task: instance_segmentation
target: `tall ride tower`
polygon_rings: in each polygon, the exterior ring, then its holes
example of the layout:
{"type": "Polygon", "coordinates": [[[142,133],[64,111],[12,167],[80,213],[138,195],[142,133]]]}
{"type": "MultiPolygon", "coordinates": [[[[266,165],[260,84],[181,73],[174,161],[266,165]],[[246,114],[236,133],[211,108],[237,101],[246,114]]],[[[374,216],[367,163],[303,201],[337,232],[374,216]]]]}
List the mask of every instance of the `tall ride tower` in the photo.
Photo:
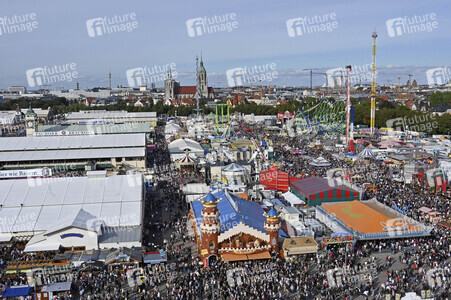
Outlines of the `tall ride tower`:
{"type": "Polygon", "coordinates": [[[196,103],[196,113],[198,117],[200,113],[199,101],[201,90],[200,92],[200,88],[201,82],[200,84],[199,69],[199,62],[198,64],[199,59],[197,55],[196,56],[196,91],[195,95],[196,103]]]}
{"type": "Polygon", "coordinates": [[[372,136],[374,134],[375,120],[375,112],[376,108],[375,104],[376,98],[376,42],[377,34],[375,30],[372,35],[373,40],[372,57],[372,72],[371,93],[371,104],[370,125],[370,132],[372,136]]]}
{"type": "Polygon", "coordinates": [[[353,66],[349,65],[344,68],[347,70],[347,91],[346,110],[346,147],[350,148],[349,140],[350,130],[350,114],[351,110],[350,91],[350,72],[352,71],[352,67],[353,66]]]}
{"type": "Polygon", "coordinates": [[[111,73],[109,68],[108,77],[108,81],[109,85],[108,86],[109,90],[111,90],[111,73]]]}

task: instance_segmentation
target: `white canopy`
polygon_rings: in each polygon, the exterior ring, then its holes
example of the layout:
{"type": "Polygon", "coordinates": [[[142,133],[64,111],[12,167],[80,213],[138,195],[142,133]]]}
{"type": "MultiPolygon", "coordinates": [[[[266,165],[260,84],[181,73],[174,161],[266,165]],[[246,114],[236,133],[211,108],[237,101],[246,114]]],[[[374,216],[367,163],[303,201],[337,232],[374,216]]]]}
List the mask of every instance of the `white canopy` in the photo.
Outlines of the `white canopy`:
{"type": "Polygon", "coordinates": [[[292,193],[288,191],[288,192],[282,194],[285,200],[287,200],[292,206],[297,205],[303,205],[306,203],[303,201],[298,197],[292,193]]]}
{"type": "Polygon", "coordinates": [[[122,226],[131,225],[136,226],[141,224],[142,189],[143,181],[141,173],[133,175],[125,175],[111,176],[102,178],[72,177],[5,180],[0,181],[0,191],[8,191],[0,194],[0,220],[5,221],[0,224],[0,233],[8,234],[15,232],[34,232],[45,231],[52,228],[60,221],[64,225],[66,221],[70,224],[83,218],[76,218],[81,208],[85,213],[101,220],[108,226],[122,226]]]}

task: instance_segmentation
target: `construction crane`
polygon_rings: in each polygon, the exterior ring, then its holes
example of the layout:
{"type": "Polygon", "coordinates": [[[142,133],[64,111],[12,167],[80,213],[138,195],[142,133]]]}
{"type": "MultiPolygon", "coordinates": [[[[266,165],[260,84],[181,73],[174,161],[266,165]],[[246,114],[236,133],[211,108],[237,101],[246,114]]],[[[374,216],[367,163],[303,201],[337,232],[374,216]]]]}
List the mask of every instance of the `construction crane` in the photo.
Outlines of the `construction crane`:
{"type": "Polygon", "coordinates": [[[308,69],[303,69],[303,71],[310,71],[310,93],[312,94],[313,87],[312,82],[312,80],[313,74],[318,75],[325,75],[326,77],[326,91],[328,90],[327,75],[326,73],[318,72],[312,72],[315,70],[320,70],[317,68],[312,68],[308,69]]]}
{"type": "Polygon", "coordinates": [[[413,75],[414,74],[404,74],[408,76],[409,76],[408,84],[407,84],[410,89],[412,87],[412,83],[411,78],[413,75]]]}
{"type": "Polygon", "coordinates": [[[371,105],[370,126],[370,132],[372,136],[374,134],[375,120],[375,112],[376,108],[375,104],[376,100],[376,42],[377,34],[375,30],[372,35],[373,40],[372,55],[372,72],[371,93],[371,105]]]}

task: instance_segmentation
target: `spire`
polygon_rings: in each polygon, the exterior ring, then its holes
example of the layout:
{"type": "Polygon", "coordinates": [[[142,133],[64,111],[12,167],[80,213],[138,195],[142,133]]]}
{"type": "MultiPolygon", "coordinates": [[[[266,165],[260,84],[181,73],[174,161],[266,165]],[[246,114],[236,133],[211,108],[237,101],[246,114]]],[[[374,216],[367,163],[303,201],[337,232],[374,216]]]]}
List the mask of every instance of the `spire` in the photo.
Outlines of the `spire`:
{"type": "Polygon", "coordinates": [[[36,116],[36,114],[32,108],[31,103],[29,104],[29,108],[26,114],[28,116],[36,116]]]}
{"type": "Polygon", "coordinates": [[[214,204],[216,204],[218,201],[217,196],[216,198],[213,194],[209,193],[208,193],[201,201],[205,203],[214,204]]]}
{"type": "Polygon", "coordinates": [[[203,62],[202,56],[202,52],[201,51],[201,56],[200,63],[199,72],[206,72],[203,62]]]}
{"type": "Polygon", "coordinates": [[[264,214],[266,218],[273,220],[277,220],[279,216],[279,215],[275,209],[274,208],[270,208],[272,209],[267,213],[264,214]]]}
{"type": "Polygon", "coordinates": [[[168,68],[168,72],[167,77],[168,79],[172,79],[172,75],[171,68],[168,68]]]}

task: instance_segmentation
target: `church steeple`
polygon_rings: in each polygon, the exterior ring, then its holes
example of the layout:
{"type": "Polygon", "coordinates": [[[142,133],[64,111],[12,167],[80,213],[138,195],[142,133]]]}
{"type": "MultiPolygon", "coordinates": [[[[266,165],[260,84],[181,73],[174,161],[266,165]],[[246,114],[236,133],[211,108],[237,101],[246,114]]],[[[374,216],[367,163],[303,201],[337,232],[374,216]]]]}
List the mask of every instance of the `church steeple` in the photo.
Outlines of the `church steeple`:
{"type": "Polygon", "coordinates": [[[197,75],[198,79],[199,89],[200,89],[199,94],[201,98],[207,98],[208,96],[208,84],[206,70],[203,63],[202,53],[201,52],[201,57],[200,64],[199,66],[197,75]]]}
{"type": "Polygon", "coordinates": [[[203,62],[202,56],[202,52],[201,54],[201,58],[200,63],[199,72],[206,72],[203,62]]]}
{"type": "Polygon", "coordinates": [[[174,81],[172,77],[172,73],[171,68],[168,68],[167,75],[167,79],[164,81],[165,85],[165,104],[170,104],[170,102],[169,101],[174,99],[174,81]]]}

